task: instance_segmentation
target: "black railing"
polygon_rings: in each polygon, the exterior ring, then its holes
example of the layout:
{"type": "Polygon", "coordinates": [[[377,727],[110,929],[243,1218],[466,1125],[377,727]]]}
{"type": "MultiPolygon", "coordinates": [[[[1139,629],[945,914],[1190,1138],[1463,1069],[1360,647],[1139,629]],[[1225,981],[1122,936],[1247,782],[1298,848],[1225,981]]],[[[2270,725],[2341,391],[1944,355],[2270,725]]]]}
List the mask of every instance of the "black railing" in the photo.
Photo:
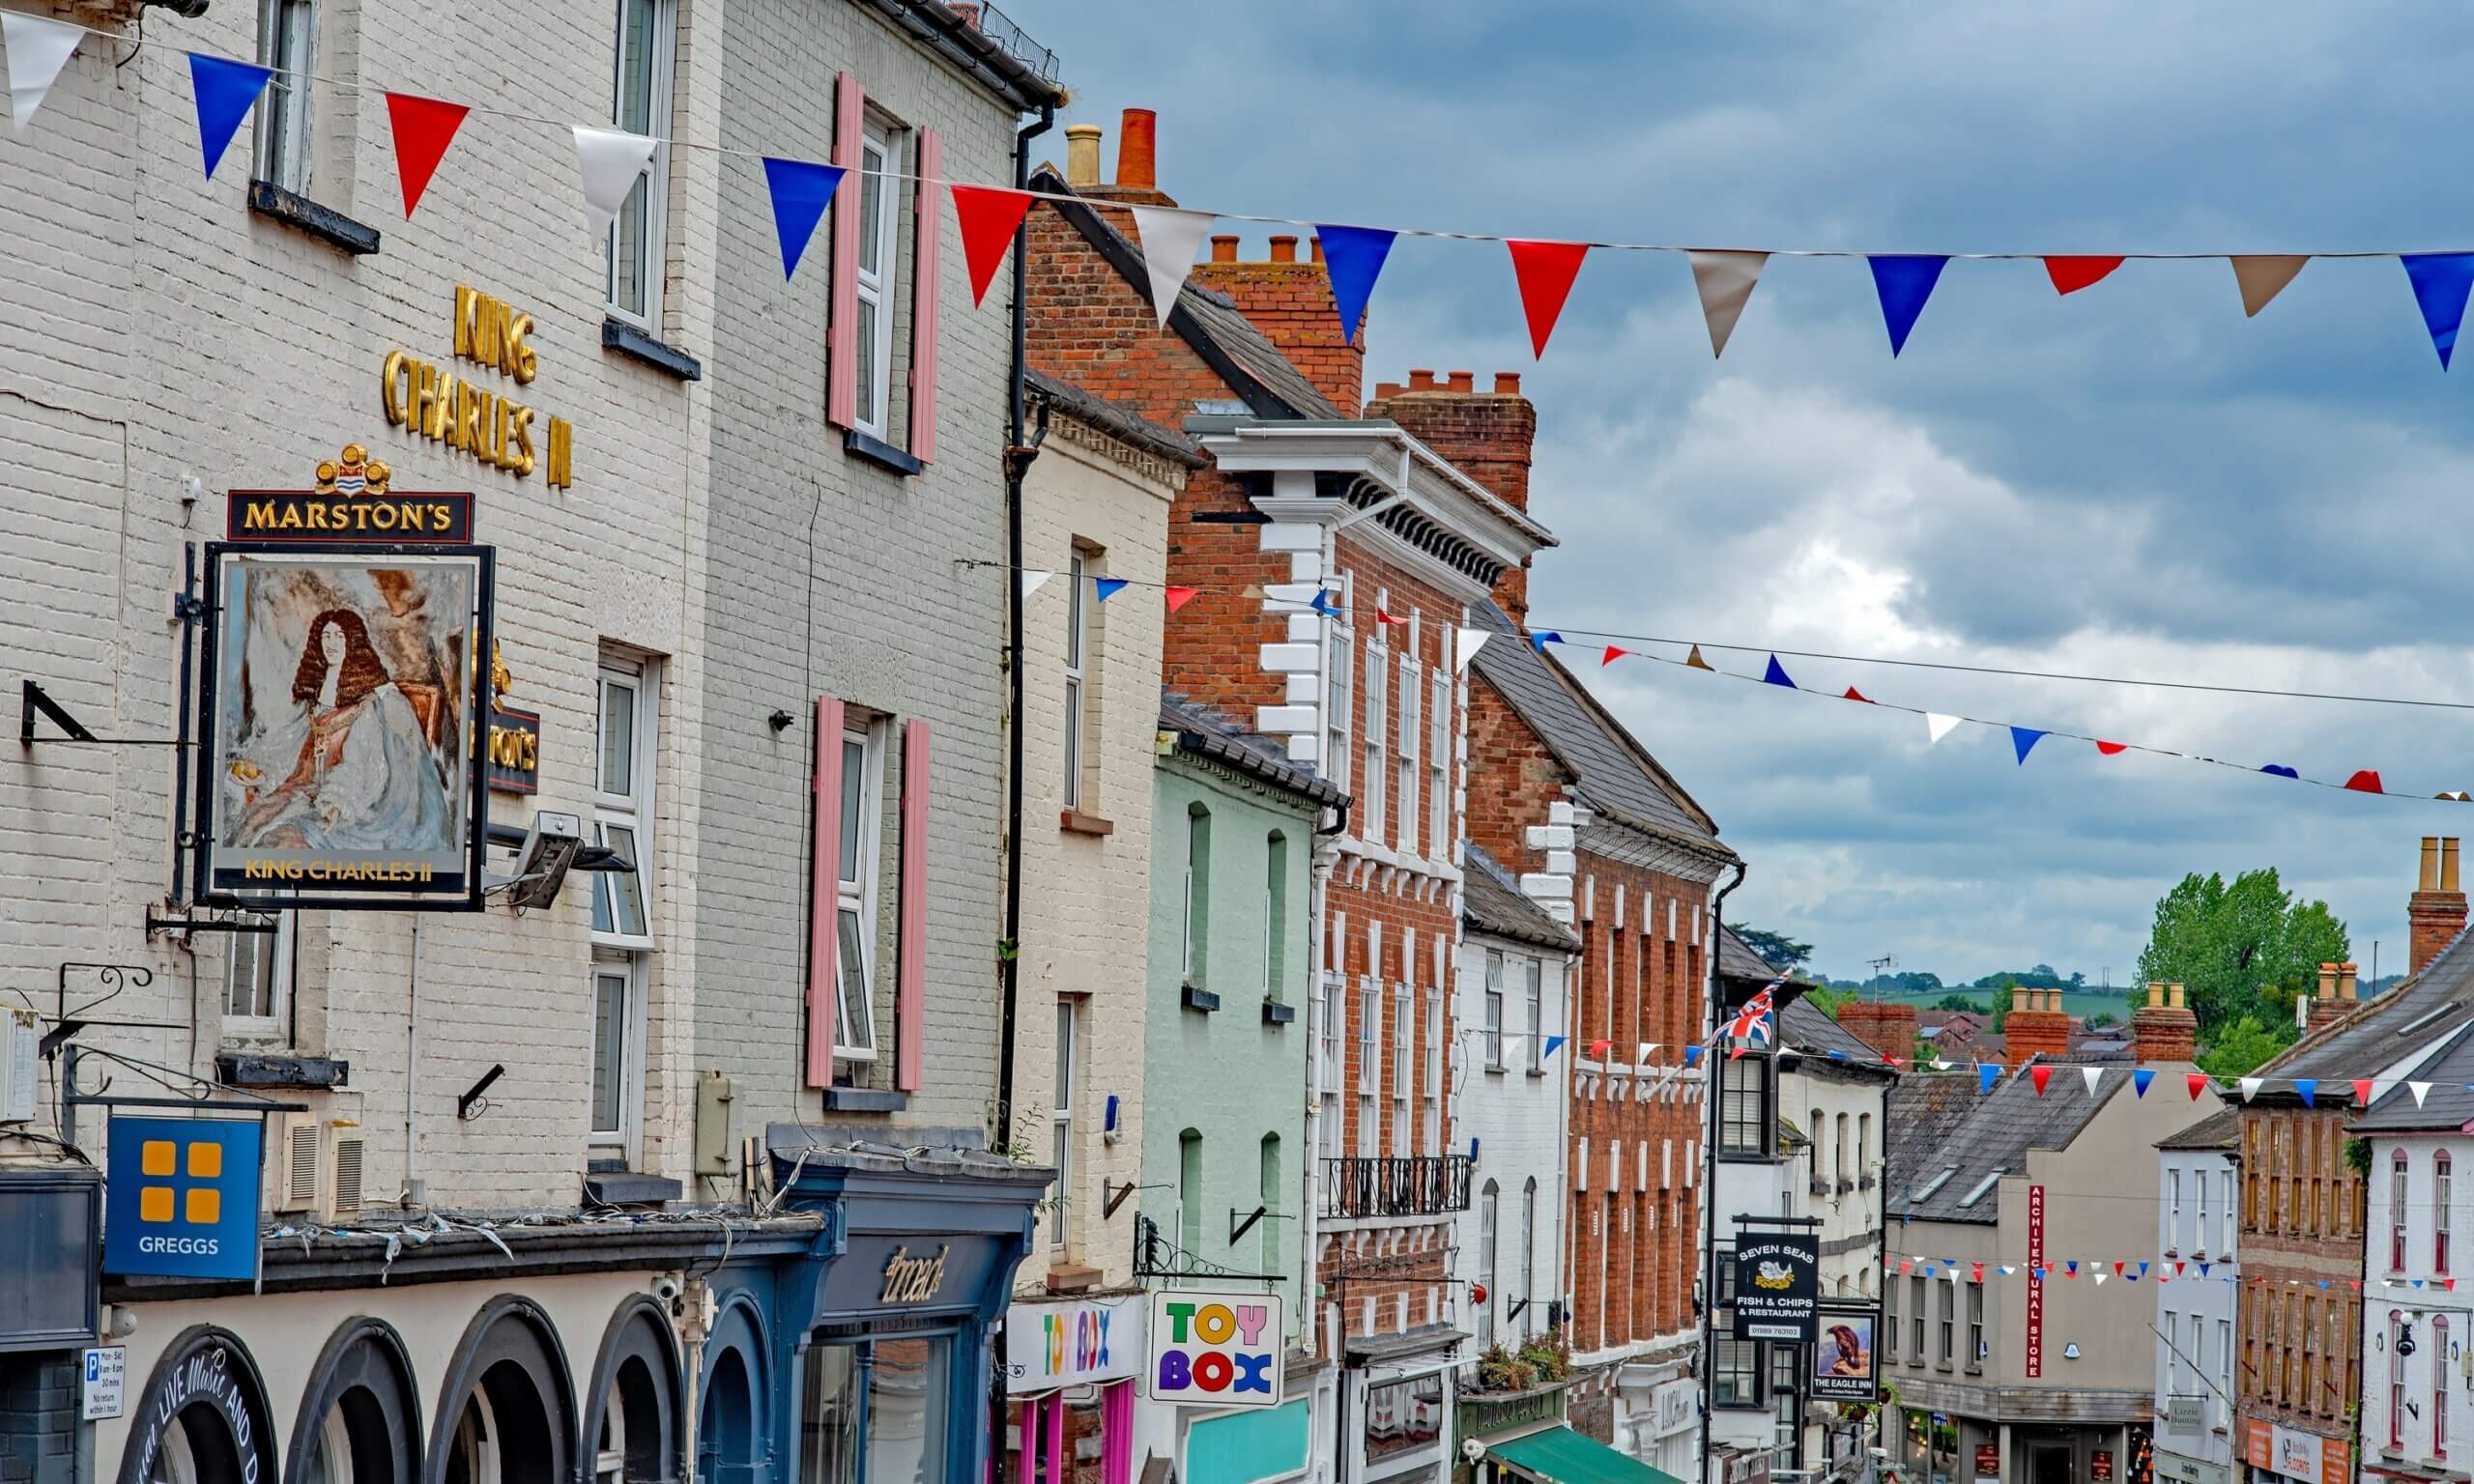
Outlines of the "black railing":
{"type": "Polygon", "coordinates": [[[992,42],[1016,61],[1045,81],[1053,83],[1056,78],[1059,64],[1053,51],[1034,42],[1014,22],[992,4],[982,4],[978,9],[978,27],[992,42]]]}
{"type": "Polygon", "coordinates": [[[1323,1184],[1321,1213],[1328,1217],[1346,1218],[1438,1214],[1469,1210],[1472,1162],[1467,1156],[1402,1157],[1346,1157],[1322,1159],[1323,1184]]]}

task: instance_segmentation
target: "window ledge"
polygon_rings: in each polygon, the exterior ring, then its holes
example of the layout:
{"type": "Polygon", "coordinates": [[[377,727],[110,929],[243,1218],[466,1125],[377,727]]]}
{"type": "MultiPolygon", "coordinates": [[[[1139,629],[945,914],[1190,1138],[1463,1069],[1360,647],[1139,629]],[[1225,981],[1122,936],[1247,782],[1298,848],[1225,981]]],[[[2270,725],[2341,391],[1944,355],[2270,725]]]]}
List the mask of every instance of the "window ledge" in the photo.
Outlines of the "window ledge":
{"type": "Polygon", "coordinates": [[[831,1112],[894,1113],[906,1111],[908,1099],[906,1094],[896,1091],[835,1086],[824,1090],[824,1108],[831,1112]]]}
{"type": "Polygon", "coordinates": [[[340,1088],[349,1085],[349,1062],[338,1059],[289,1054],[224,1051],[216,1057],[216,1078],[223,1086],[240,1087],[340,1088]]]}
{"type": "Polygon", "coordinates": [[[1100,1269],[1078,1265],[1060,1265],[1051,1268],[1046,1277],[1045,1286],[1050,1293],[1080,1293],[1099,1286],[1105,1275],[1100,1269]]]}
{"type": "Polygon", "coordinates": [[[1106,838],[1113,833],[1114,827],[1112,820],[1070,809],[1060,812],[1060,829],[1064,832],[1097,838],[1106,838]]]}
{"type": "Polygon", "coordinates": [[[1540,1068],[1532,1067],[1526,1070],[1526,1076],[1542,1079],[1547,1075],[1546,1071],[1540,1068]]]}
{"type": "Polygon", "coordinates": [[[381,246],[380,231],[268,181],[253,179],[248,186],[247,204],[251,213],[294,227],[351,256],[376,254],[381,246]]]}
{"type": "Polygon", "coordinates": [[[684,1186],[676,1180],[626,1171],[587,1173],[584,1183],[587,1203],[613,1206],[659,1205],[682,1198],[684,1186]]]}
{"type": "Polygon", "coordinates": [[[925,463],[907,452],[859,430],[848,430],[845,442],[845,453],[869,461],[906,477],[916,476],[924,472],[925,463]]]}
{"type": "Polygon", "coordinates": [[[1217,994],[1189,984],[1182,988],[1182,1003],[1185,1009],[1206,1013],[1217,1013],[1221,1007],[1221,997],[1217,994]]]}
{"type": "Polygon", "coordinates": [[[602,328],[602,345],[607,350],[616,351],[682,381],[701,381],[702,364],[694,357],[664,343],[655,336],[614,316],[605,316],[602,328]]]}
{"type": "Polygon", "coordinates": [[[1263,1023],[1273,1025],[1284,1025],[1295,1022],[1297,1007],[1276,1000],[1266,999],[1261,1006],[1261,1016],[1263,1023]]]}

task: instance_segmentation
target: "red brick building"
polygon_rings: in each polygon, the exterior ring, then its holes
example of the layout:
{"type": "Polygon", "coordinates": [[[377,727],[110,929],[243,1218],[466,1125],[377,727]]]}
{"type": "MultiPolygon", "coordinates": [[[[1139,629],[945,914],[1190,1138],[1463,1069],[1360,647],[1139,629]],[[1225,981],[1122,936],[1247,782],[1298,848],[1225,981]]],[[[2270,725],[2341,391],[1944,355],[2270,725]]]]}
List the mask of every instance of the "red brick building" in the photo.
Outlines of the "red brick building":
{"type": "MultiPolygon", "coordinates": [[[[1199,440],[1213,462],[1194,474],[1171,509],[1166,580],[1202,589],[1165,630],[1165,687],[1267,736],[1349,792],[1353,804],[1316,842],[1316,978],[1294,991],[1309,1000],[1309,1132],[1316,1176],[1303,1232],[1320,1266],[1314,1339],[1343,1365],[1332,1445],[1363,1460],[1365,1480],[1440,1462],[1445,1371],[1456,1365],[1453,1231],[1469,1203],[1471,1160],[1451,1123],[1451,974],[1457,934],[1466,697],[1453,641],[1497,584],[1553,537],[1455,463],[1455,449],[1359,414],[1361,353],[1343,344],[1324,267],[1280,242],[1271,262],[1239,263],[1234,241],[1219,241],[1159,330],[1129,206],[1171,204],[1156,184],[1150,114],[1129,109],[1115,184],[1100,183],[1098,130],[1070,130],[1067,177],[1044,169],[1033,188],[1074,200],[1043,200],[1031,214],[1026,309],[1030,364],[1199,440]]],[[[1255,1015],[1258,1008],[1197,997],[1190,1013],[1255,1015]]],[[[1087,568],[1105,574],[1106,553],[1093,551],[1087,568]]],[[[1228,1260],[1206,1240],[1202,1262],[1228,1260]]]]}

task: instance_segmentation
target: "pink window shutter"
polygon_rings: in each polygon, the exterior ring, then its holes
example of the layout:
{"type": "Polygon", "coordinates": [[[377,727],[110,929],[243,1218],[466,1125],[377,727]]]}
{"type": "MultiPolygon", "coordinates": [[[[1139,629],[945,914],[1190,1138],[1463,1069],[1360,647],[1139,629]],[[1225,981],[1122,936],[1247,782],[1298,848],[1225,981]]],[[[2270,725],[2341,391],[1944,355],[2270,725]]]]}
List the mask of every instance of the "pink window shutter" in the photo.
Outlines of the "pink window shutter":
{"type": "Polygon", "coordinates": [[[813,785],[813,834],[809,961],[807,996],[806,1081],[811,1088],[830,1086],[835,1050],[838,962],[837,906],[842,788],[842,756],[845,705],[839,699],[820,697],[816,703],[816,756],[813,785]]]}
{"type": "Polygon", "coordinates": [[[1133,1484],[1134,1382],[1126,1381],[1105,1386],[1102,1391],[1103,1439],[1102,1484],[1133,1484]]]}
{"type": "Polygon", "coordinates": [[[900,1091],[916,1091],[922,1084],[931,761],[930,727],[926,721],[914,719],[905,723],[904,741],[899,923],[899,970],[897,984],[897,1032],[896,1085],[900,1091]]]}
{"type": "Polygon", "coordinates": [[[827,421],[847,429],[856,425],[856,347],[859,230],[860,225],[859,193],[868,185],[860,179],[865,91],[849,73],[840,73],[836,82],[835,126],[831,161],[847,171],[837,188],[832,216],[832,258],[829,299],[827,421]]]}
{"type": "Polygon", "coordinates": [[[1048,1411],[1047,1449],[1046,1456],[1048,1484],[1064,1484],[1069,1443],[1066,1436],[1064,1396],[1061,1390],[1050,1395],[1045,1403],[1048,1411]]]}
{"type": "Polygon", "coordinates": [[[924,464],[935,462],[937,399],[941,208],[944,193],[941,136],[934,128],[922,128],[918,144],[918,181],[915,193],[916,242],[910,380],[909,451],[924,464]]]}

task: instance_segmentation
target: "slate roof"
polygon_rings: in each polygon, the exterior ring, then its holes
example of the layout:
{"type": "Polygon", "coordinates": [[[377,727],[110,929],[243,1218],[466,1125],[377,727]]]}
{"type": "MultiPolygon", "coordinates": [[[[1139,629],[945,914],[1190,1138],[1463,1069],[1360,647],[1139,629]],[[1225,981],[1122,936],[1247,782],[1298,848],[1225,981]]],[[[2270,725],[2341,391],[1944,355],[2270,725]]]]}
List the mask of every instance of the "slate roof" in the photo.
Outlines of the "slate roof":
{"type": "Polygon", "coordinates": [[[1476,651],[1471,663],[1526,722],[1575,779],[1584,804],[1624,823],[1673,837],[1732,858],[1732,851],[1717,841],[1717,825],[1562,665],[1539,650],[1491,601],[1475,607],[1472,620],[1495,635],[1476,651]]]}
{"type": "MultiPolygon", "coordinates": [[[[1888,1217],[1992,1224],[1998,1219],[1999,1181],[1969,1201],[1990,1175],[2025,1173],[2028,1151],[2065,1149],[2104,1106],[2131,1084],[2127,1064],[2104,1078],[2091,1098],[2074,1067],[2057,1068],[2043,1097],[2037,1096],[2027,1067],[2010,1073],[1991,1094],[1979,1094],[1977,1078],[1967,1074],[1904,1078],[1891,1091],[1887,1125],[1920,1146],[1917,1156],[1894,1170],[1885,1202],[1888,1217]],[[1903,1114],[1901,1094],[1911,1085],[1938,1082],[1956,1082],[1976,1103],[1961,1112],[1938,1139],[1927,1141],[1903,1114]]],[[[1946,1103],[1934,1109],[1942,1119],[1950,1117],[1946,1103]]]]}
{"type": "MultiPolygon", "coordinates": [[[[1256,416],[1275,419],[1342,419],[1349,415],[1330,402],[1237,307],[1232,299],[1189,280],[1183,287],[1168,326],[1223,377],[1256,416]]],[[[1043,166],[1034,176],[1029,188],[1055,197],[1073,197],[1046,203],[1054,207],[1136,291],[1148,298],[1149,283],[1138,246],[1098,209],[1081,199],[1051,167],[1043,166]]]]}
{"type": "Polygon", "coordinates": [[[1740,938],[1732,927],[1725,927],[1720,936],[1717,971],[1720,976],[1766,984],[1777,977],[1779,972],[1740,938]]]}
{"type": "Polygon", "coordinates": [[[1557,952],[1578,953],[1583,946],[1577,936],[1520,892],[1512,878],[1477,844],[1464,842],[1462,916],[1466,924],[1483,932],[1557,952]]]}
{"type": "Polygon", "coordinates": [[[1079,386],[1035,368],[1026,368],[1026,385],[1036,396],[1055,409],[1110,434],[1122,441],[1190,469],[1201,469],[1209,463],[1199,444],[1183,433],[1149,420],[1128,407],[1103,399],[1079,386]]]}
{"type": "Polygon", "coordinates": [[[2255,1073],[2287,1082],[2263,1088],[2252,1100],[2272,1105],[2291,1105],[2299,1100],[2287,1078],[2349,1079],[2378,1075],[2423,1047],[2474,1019],[2474,950],[2462,930],[2421,971],[2340,1022],[2306,1038],[2255,1073]]]}
{"type": "Polygon", "coordinates": [[[1211,709],[1175,693],[1164,692],[1160,703],[1160,728],[1176,734],[1179,750],[1218,760],[1322,805],[1338,806],[1347,797],[1327,779],[1288,759],[1281,745],[1268,737],[1247,731],[1211,709]]]}
{"type": "Polygon", "coordinates": [[[2161,1150],[2189,1150],[2221,1151],[2237,1149],[2239,1145],[2241,1119],[2239,1106],[2229,1103],[2207,1118],[2157,1142],[2154,1146],[2161,1150]]]}
{"type": "Polygon", "coordinates": [[[1972,1112],[1980,1098],[1975,1077],[1960,1074],[1919,1074],[1905,1075],[1889,1090],[1884,1118],[1886,1130],[1895,1130],[1884,1138],[1886,1199],[1893,1205],[1919,1183],[1915,1177],[1929,1159],[1938,1158],[1950,1132],[1972,1112]]]}
{"type": "Polygon", "coordinates": [[[2402,1084],[2389,1090],[2374,1102],[2373,1108],[2349,1126],[2353,1130],[2372,1133],[2421,1130],[2457,1130],[2474,1119],[2474,1091],[2466,1085],[2474,1080],[2474,1027],[2460,1028],[2429,1062],[2418,1070],[2417,1079],[2434,1083],[2420,1106],[2402,1084]]]}

